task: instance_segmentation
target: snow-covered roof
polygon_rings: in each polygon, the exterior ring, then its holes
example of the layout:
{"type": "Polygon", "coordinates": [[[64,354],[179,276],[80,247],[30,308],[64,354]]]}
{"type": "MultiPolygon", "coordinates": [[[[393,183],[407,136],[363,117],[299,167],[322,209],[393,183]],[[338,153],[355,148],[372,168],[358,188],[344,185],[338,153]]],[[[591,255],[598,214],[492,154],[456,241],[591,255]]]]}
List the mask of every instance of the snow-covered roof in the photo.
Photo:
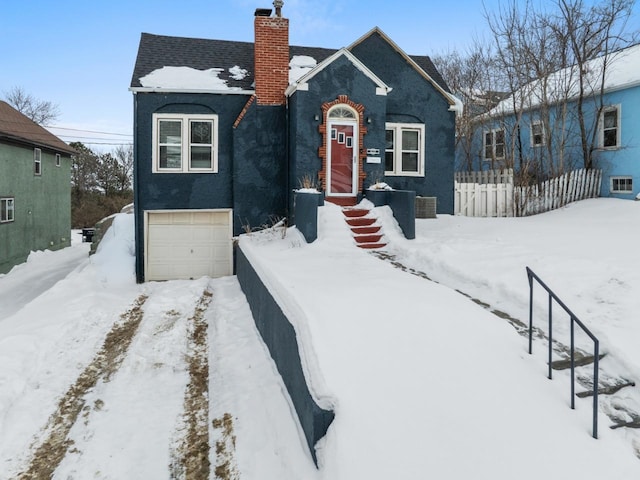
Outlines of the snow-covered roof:
{"type": "MultiPolygon", "coordinates": [[[[141,86],[149,88],[160,88],[173,89],[182,88],[190,90],[209,90],[213,91],[226,90],[240,90],[240,87],[229,87],[226,80],[219,77],[224,70],[220,68],[212,68],[205,70],[199,70],[189,67],[164,66],[151,72],[140,79],[141,86]]],[[[228,71],[232,78],[237,79],[238,75],[228,71]]]]}
{"type": "MultiPolygon", "coordinates": [[[[130,87],[131,91],[198,91],[228,93],[254,93],[254,43],[245,42],[166,36],[142,33],[130,87]]],[[[290,83],[294,83],[329,57],[337,53],[337,49],[297,46],[291,45],[289,49],[290,57],[290,83]]],[[[444,94],[449,95],[446,84],[428,56],[408,55],[402,52],[406,59],[426,78],[433,82],[444,94]]],[[[355,45],[374,32],[379,32],[385,39],[389,39],[376,27],[352,45],[355,45]]],[[[396,45],[392,44],[397,49],[401,51],[396,45]]],[[[451,100],[452,105],[456,102],[451,100]]]]}
{"type": "MultiPolygon", "coordinates": [[[[488,112],[486,116],[499,116],[513,112],[514,105],[525,110],[535,108],[541,104],[544,99],[548,102],[554,103],[565,98],[572,99],[578,96],[578,66],[571,66],[550,74],[544,81],[536,80],[526,85],[500,102],[492,110],[488,112]]],[[[602,71],[606,66],[604,88],[605,93],[633,87],[640,85],[640,44],[633,46],[587,62],[584,67],[587,90],[587,96],[599,93],[601,87],[602,71]]]]}

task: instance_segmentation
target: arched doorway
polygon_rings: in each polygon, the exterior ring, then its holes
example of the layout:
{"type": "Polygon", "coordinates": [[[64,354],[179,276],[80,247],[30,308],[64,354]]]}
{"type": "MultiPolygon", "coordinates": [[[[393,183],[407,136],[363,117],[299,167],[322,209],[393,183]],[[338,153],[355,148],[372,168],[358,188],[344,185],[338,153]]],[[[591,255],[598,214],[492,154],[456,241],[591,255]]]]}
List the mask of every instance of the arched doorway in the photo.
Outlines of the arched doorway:
{"type": "Polygon", "coordinates": [[[326,118],[327,123],[326,134],[327,157],[326,182],[326,195],[331,196],[355,196],[358,190],[359,156],[359,113],[347,104],[337,104],[328,111],[326,118]]]}

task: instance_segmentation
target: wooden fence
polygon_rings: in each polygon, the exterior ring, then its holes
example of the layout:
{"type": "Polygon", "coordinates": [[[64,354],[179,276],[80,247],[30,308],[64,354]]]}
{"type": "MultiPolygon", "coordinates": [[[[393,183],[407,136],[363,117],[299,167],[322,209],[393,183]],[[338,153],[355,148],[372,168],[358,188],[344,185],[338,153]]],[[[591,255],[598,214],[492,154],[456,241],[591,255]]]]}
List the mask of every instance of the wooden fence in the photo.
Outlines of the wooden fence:
{"type": "Polygon", "coordinates": [[[483,184],[475,183],[459,183],[455,182],[454,210],[455,214],[475,217],[509,217],[514,216],[514,187],[512,183],[483,184]]]}
{"type": "Polygon", "coordinates": [[[455,172],[454,214],[459,215],[478,217],[501,217],[514,216],[514,194],[513,169],[505,169],[503,170],[493,170],[470,172],[455,172]]]}
{"type": "Polygon", "coordinates": [[[505,169],[501,170],[495,170],[473,171],[469,172],[465,171],[454,172],[454,176],[455,182],[460,183],[494,184],[502,184],[513,183],[514,176],[513,169],[505,169]]]}
{"type": "Polygon", "coordinates": [[[476,172],[455,172],[454,214],[478,217],[497,217],[526,216],[544,212],[559,208],[571,202],[599,196],[602,174],[602,170],[584,169],[569,172],[538,185],[523,187],[514,186],[514,177],[512,168],[511,169],[476,172]]]}
{"type": "Polygon", "coordinates": [[[538,185],[514,188],[514,195],[515,211],[517,216],[526,216],[541,213],[560,208],[571,202],[585,199],[598,197],[600,193],[602,176],[602,170],[594,169],[581,169],[568,172],[558,177],[546,181],[538,185]]]}

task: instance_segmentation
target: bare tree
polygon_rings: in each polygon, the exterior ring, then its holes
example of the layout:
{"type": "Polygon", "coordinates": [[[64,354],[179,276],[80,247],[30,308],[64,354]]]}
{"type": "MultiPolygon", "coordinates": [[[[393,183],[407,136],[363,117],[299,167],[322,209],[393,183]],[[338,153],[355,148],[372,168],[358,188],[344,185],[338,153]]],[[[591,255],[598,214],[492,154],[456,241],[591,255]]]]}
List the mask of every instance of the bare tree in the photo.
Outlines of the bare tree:
{"type": "Polygon", "coordinates": [[[634,36],[627,33],[625,29],[636,0],[605,0],[588,8],[582,0],[556,0],[559,12],[557,27],[565,30],[572,61],[578,73],[577,91],[575,96],[577,121],[580,133],[580,138],[584,167],[590,169],[593,165],[593,154],[597,146],[598,123],[604,107],[604,94],[607,75],[611,62],[615,60],[615,52],[628,45],[634,40],[634,36]],[[596,112],[592,119],[588,119],[585,110],[587,105],[596,112]]]}
{"type": "Polygon", "coordinates": [[[15,86],[9,92],[5,92],[5,98],[7,102],[20,112],[39,125],[46,126],[57,120],[60,115],[59,108],[57,105],[49,101],[42,101],[27,93],[22,88],[15,86]]]}
{"type": "Polygon", "coordinates": [[[95,190],[98,184],[97,173],[99,162],[99,156],[87,146],[80,142],[74,142],[69,145],[77,152],[72,157],[71,173],[72,195],[79,198],[86,194],[95,190]]]}
{"type": "Polygon", "coordinates": [[[519,1],[511,0],[494,12],[484,12],[495,42],[496,60],[503,77],[496,79],[514,94],[509,97],[510,106],[501,110],[491,121],[496,122],[502,116],[503,126],[511,136],[506,158],[506,166],[518,166],[520,171],[530,171],[537,180],[539,174],[554,175],[573,167],[579,162],[587,168],[593,167],[593,154],[598,145],[598,123],[604,107],[604,97],[607,73],[617,50],[630,44],[633,38],[624,33],[635,0],[604,0],[593,6],[587,7],[582,0],[554,0],[549,10],[535,8],[533,0],[519,1]],[[544,128],[545,147],[535,150],[523,148],[521,133],[523,128],[531,128],[534,120],[544,128]],[[570,138],[580,138],[580,160],[568,144],[570,138]]]}
{"type": "Polygon", "coordinates": [[[113,155],[121,166],[125,174],[131,183],[133,173],[133,166],[134,162],[133,153],[133,146],[131,143],[126,145],[120,145],[114,150],[113,155]]]}
{"type": "Polygon", "coordinates": [[[474,140],[475,120],[478,116],[487,113],[502,97],[502,93],[495,91],[494,79],[496,75],[492,68],[495,63],[492,57],[491,47],[479,40],[475,40],[473,44],[465,53],[461,53],[456,50],[432,57],[434,63],[445,80],[451,92],[461,100],[463,105],[463,112],[456,116],[456,135],[455,146],[459,156],[459,164],[455,167],[468,171],[475,170],[475,159],[482,157],[482,152],[478,150],[474,140]]]}

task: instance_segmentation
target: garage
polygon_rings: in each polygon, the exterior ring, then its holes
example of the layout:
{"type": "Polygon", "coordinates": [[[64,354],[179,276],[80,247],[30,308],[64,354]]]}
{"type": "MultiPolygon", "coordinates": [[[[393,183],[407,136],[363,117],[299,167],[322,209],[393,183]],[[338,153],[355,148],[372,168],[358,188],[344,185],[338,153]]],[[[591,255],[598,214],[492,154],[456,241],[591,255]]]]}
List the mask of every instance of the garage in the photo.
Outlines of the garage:
{"type": "Polygon", "coordinates": [[[145,266],[145,277],[147,281],[159,280],[192,279],[204,276],[217,277],[233,274],[232,247],[232,212],[229,208],[222,210],[191,210],[149,211],[145,212],[146,245],[145,266]]]}

